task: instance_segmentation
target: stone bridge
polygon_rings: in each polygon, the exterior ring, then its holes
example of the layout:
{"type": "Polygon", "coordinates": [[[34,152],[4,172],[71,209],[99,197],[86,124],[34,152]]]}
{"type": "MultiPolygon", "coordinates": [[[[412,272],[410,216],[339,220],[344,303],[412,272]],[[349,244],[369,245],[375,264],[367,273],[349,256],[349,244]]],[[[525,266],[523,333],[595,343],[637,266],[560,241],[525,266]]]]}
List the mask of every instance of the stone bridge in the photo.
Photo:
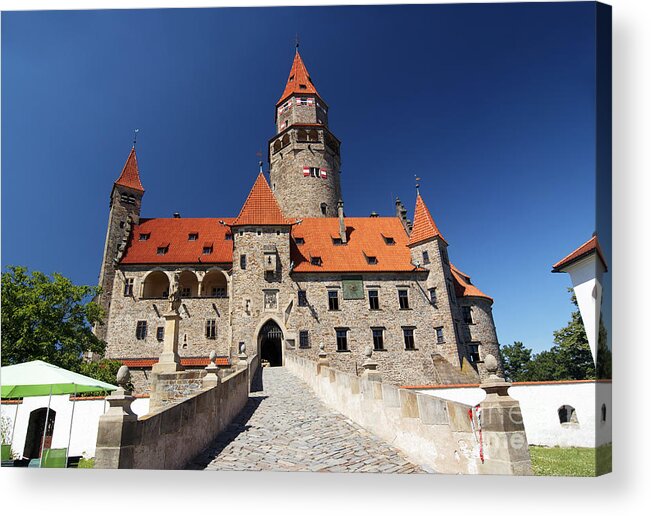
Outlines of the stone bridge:
{"type": "MultiPolygon", "coordinates": [[[[149,414],[139,418],[129,411],[130,394],[122,389],[107,399],[112,408],[100,419],[96,456],[96,468],[243,470],[418,473],[458,473],[532,474],[528,448],[517,402],[506,395],[508,384],[496,377],[484,387],[489,396],[481,405],[481,418],[476,408],[416,393],[384,383],[370,356],[360,377],[331,369],[324,354],[318,363],[288,355],[285,367],[261,368],[257,357],[241,360],[237,370],[219,373],[210,367],[197,391],[161,404],[158,394],[149,414]]],[[[157,393],[162,381],[177,385],[185,373],[181,371],[166,379],[160,378],[157,393]]]]}

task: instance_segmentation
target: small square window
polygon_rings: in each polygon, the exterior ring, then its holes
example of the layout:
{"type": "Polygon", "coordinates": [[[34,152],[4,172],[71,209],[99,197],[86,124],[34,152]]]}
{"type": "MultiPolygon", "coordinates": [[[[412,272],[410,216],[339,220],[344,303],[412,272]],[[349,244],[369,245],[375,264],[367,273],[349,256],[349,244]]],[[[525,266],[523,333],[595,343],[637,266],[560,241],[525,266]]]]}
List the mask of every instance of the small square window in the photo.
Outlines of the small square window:
{"type": "Polygon", "coordinates": [[[408,290],[404,289],[400,289],[402,290],[398,290],[399,304],[400,309],[403,310],[409,309],[409,303],[408,290]]]}
{"type": "Polygon", "coordinates": [[[304,238],[300,237],[295,237],[295,243],[298,245],[303,245],[305,242],[304,238]]]}
{"type": "Polygon", "coordinates": [[[415,345],[414,336],[414,329],[412,328],[403,328],[403,333],[405,348],[407,350],[414,350],[416,349],[415,345]]]}
{"type": "Polygon", "coordinates": [[[315,256],[316,257],[311,257],[311,264],[316,266],[320,266],[322,265],[322,261],[321,257],[315,256]]]}
{"type": "Polygon", "coordinates": [[[133,292],[134,280],[133,278],[128,278],[125,280],[124,289],[124,297],[133,296],[133,292]]]}
{"type": "Polygon", "coordinates": [[[299,290],[298,293],[298,306],[308,306],[307,293],[303,290],[299,290]]]}
{"type": "Polygon", "coordinates": [[[164,339],[164,327],[162,326],[158,326],[160,327],[157,327],[156,335],[157,341],[162,342],[164,339]]]}
{"type": "Polygon", "coordinates": [[[189,233],[188,236],[188,240],[190,241],[194,241],[198,239],[198,233],[189,233]]]}
{"type": "Polygon", "coordinates": [[[372,310],[379,310],[379,294],[378,290],[369,290],[368,292],[369,304],[369,308],[372,310]]]}
{"type": "Polygon", "coordinates": [[[437,343],[439,343],[440,344],[445,342],[444,340],[443,327],[439,327],[435,328],[437,343]]]}
{"type": "Polygon", "coordinates": [[[328,296],[329,310],[334,311],[339,310],[339,304],[338,291],[334,290],[330,290],[332,291],[328,291],[328,296]]]}
{"type": "Polygon", "coordinates": [[[149,239],[150,235],[150,233],[140,233],[139,238],[140,241],[144,241],[149,239]]]}
{"type": "Polygon", "coordinates": [[[136,333],[136,339],[139,340],[143,340],[146,338],[147,334],[147,321],[142,320],[138,321],[137,320],[136,333]]]}
{"type": "Polygon", "coordinates": [[[309,340],[309,332],[306,330],[301,330],[299,333],[299,347],[302,348],[308,348],[310,347],[309,340]]]}

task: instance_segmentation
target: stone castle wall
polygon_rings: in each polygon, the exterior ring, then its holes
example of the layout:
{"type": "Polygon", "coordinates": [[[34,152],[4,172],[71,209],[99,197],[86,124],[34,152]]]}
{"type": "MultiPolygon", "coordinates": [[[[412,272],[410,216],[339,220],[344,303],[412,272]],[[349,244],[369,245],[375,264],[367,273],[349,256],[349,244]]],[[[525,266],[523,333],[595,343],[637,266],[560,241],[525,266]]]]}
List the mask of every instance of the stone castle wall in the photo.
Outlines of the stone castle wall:
{"type": "Polygon", "coordinates": [[[500,359],[499,346],[496,331],[492,314],[491,302],[486,299],[475,297],[468,297],[459,299],[459,306],[467,306],[471,308],[472,324],[462,324],[465,328],[468,343],[478,343],[481,362],[477,365],[482,379],[487,377],[483,364],[483,358],[489,354],[494,356],[498,363],[498,372],[503,375],[503,366],[500,359]]]}

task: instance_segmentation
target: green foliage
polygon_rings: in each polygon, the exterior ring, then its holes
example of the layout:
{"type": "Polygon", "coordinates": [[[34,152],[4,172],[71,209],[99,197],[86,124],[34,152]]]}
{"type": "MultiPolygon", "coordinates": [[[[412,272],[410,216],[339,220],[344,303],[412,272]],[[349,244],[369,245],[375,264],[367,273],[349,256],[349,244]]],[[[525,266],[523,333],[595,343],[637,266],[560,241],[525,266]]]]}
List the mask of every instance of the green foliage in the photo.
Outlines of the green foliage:
{"type": "Polygon", "coordinates": [[[510,381],[522,381],[522,379],[526,373],[527,367],[531,360],[532,350],[525,347],[523,343],[518,340],[511,345],[500,346],[500,355],[506,378],[510,381]]]}
{"type": "Polygon", "coordinates": [[[121,362],[115,360],[103,359],[102,360],[90,362],[83,362],[77,372],[98,380],[111,384],[115,384],[117,373],[122,364],[121,362]]]}
{"type": "Polygon", "coordinates": [[[530,446],[529,448],[534,474],[538,476],[571,476],[590,477],[604,474],[612,470],[612,444],[607,444],[596,448],[569,448],[530,446]]]}
{"type": "Polygon", "coordinates": [[[85,458],[85,457],[80,459],[77,467],[79,468],[86,469],[90,469],[94,468],[95,463],[95,459],[93,458],[85,458]]]}
{"type": "Polygon", "coordinates": [[[100,291],[97,287],[75,285],[68,279],[56,273],[50,277],[38,271],[29,274],[25,267],[9,266],[7,272],[2,274],[2,316],[2,365],[10,365],[38,359],[82,374],[83,353],[89,351],[100,354],[104,352],[106,344],[92,333],[91,324],[102,323],[103,311],[101,307],[88,299],[95,297],[100,291]]]}

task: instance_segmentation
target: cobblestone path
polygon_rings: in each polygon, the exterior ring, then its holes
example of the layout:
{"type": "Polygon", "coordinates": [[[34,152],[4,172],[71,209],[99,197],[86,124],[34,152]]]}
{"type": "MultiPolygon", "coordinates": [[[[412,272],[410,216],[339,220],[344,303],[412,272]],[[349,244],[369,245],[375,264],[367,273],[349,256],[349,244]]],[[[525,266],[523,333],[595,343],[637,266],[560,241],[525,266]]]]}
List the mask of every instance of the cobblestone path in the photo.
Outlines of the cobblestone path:
{"type": "Polygon", "coordinates": [[[404,473],[425,472],[420,467],[411,463],[402,453],[371,434],[342,415],[329,409],[318,399],[307,385],[284,368],[264,368],[262,380],[264,390],[252,393],[244,410],[220,435],[210,446],[189,465],[189,469],[221,470],[365,472],[404,473]]]}

